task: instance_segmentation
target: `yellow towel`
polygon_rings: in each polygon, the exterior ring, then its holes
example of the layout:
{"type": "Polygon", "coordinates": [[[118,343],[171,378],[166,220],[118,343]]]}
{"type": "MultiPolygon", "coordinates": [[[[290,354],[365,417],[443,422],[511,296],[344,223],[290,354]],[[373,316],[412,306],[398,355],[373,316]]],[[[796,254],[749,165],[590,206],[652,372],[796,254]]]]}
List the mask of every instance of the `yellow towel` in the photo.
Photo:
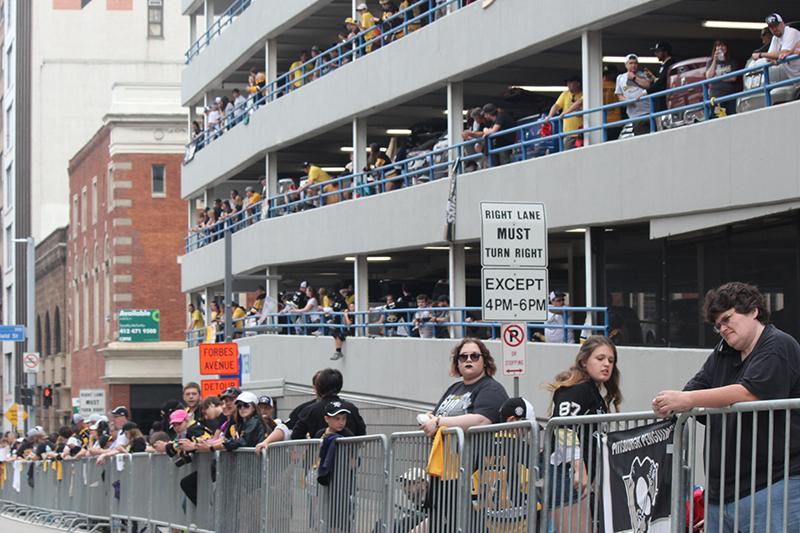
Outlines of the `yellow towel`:
{"type": "Polygon", "coordinates": [[[426,468],[427,473],[432,477],[437,477],[443,480],[454,480],[458,478],[458,455],[452,452],[450,444],[450,439],[455,438],[451,435],[445,435],[441,432],[447,427],[440,426],[437,431],[432,444],[431,450],[426,468]]]}
{"type": "Polygon", "coordinates": [[[63,466],[62,461],[56,461],[55,466],[56,473],[56,477],[57,481],[62,481],[63,477],[63,466]]]}

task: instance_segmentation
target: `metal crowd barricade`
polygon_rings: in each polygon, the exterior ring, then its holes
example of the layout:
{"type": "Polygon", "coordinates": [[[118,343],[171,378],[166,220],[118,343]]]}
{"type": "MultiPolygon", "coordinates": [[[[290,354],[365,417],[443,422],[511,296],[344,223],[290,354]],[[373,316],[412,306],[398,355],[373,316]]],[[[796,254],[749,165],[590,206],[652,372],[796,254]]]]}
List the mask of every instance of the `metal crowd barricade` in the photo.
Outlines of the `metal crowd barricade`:
{"type": "Polygon", "coordinates": [[[537,492],[539,448],[539,426],[529,421],[523,421],[470,428],[466,433],[464,457],[465,471],[472,476],[464,476],[465,481],[462,485],[463,519],[464,531],[471,533],[495,532],[512,533],[535,533],[537,521],[536,515],[538,500],[537,492]]]}
{"type": "Polygon", "coordinates": [[[257,533],[263,530],[262,525],[265,498],[263,492],[264,465],[261,457],[251,448],[243,448],[231,453],[222,453],[217,456],[216,504],[220,512],[216,513],[215,528],[216,533],[257,533]]]}
{"type": "Polygon", "coordinates": [[[602,459],[599,437],[602,433],[636,428],[659,420],[651,411],[600,415],[568,416],[553,417],[547,422],[543,439],[542,469],[543,473],[542,509],[539,529],[540,533],[547,533],[552,530],[562,531],[603,532],[599,495],[602,490],[602,459]],[[580,471],[573,473],[573,465],[580,465],[580,471]],[[585,488],[581,490],[575,489],[576,480],[578,486],[585,488]]]}
{"type": "Polygon", "coordinates": [[[195,506],[187,501],[188,527],[193,531],[210,533],[214,531],[215,509],[215,471],[217,462],[216,454],[206,453],[197,453],[193,455],[192,467],[197,479],[197,505],[195,506]]]}
{"type": "Polygon", "coordinates": [[[276,533],[302,533],[319,530],[321,519],[320,491],[316,478],[316,471],[320,442],[319,438],[299,441],[289,441],[270,444],[265,453],[266,478],[265,483],[266,501],[264,518],[265,530],[276,533]]]}
{"type": "Polygon", "coordinates": [[[460,497],[459,483],[464,477],[461,460],[464,443],[464,433],[459,427],[442,430],[436,461],[440,470],[438,475],[429,475],[426,468],[432,455],[433,440],[420,431],[395,433],[390,436],[389,484],[387,519],[387,531],[398,532],[409,531],[422,524],[424,529],[435,533],[459,532],[459,513],[464,503],[460,497]]]}
{"type": "MultiPolygon", "coordinates": [[[[800,497],[800,398],[739,403],[727,408],[711,409],[697,409],[678,415],[674,438],[676,454],[682,461],[676,461],[672,474],[672,509],[693,519],[704,519],[702,526],[707,533],[727,531],[769,531],[785,533],[798,531],[800,497]],[[697,509],[693,492],[704,484],[702,509],[697,509]]],[[[673,520],[672,533],[687,531],[685,522],[673,520]]]]}
{"type": "Polygon", "coordinates": [[[326,487],[320,487],[324,500],[322,522],[322,531],[381,531],[386,516],[387,462],[388,439],[383,435],[364,436],[336,439],[335,465],[330,484],[326,487]]]}
{"type": "Polygon", "coordinates": [[[188,467],[179,468],[174,465],[171,457],[161,454],[153,454],[150,458],[150,487],[149,491],[151,496],[150,513],[150,523],[161,527],[178,527],[182,522],[181,518],[182,513],[181,508],[183,494],[180,488],[180,478],[190,472],[188,467]]]}

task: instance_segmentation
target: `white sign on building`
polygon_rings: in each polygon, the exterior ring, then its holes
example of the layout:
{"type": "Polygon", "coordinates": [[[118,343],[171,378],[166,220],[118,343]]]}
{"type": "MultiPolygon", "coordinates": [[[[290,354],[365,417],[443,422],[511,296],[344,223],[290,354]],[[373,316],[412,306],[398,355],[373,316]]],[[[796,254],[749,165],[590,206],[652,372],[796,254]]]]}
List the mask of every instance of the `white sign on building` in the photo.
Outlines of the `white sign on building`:
{"type": "Polygon", "coordinates": [[[484,267],[546,267],[548,263],[547,250],[547,230],[544,203],[523,203],[481,202],[481,262],[484,267]]]}
{"type": "Polygon", "coordinates": [[[82,389],[79,394],[80,404],[79,413],[84,416],[88,416],[94,413],[103,414],[105,413],[105,389],[82,389]]]}
{"type": "Polygon", "coordinates": [[[547,319],[548,299],[548,272],[546,268],[482,268],[482,297],[483,321],[511,321],[542,322],[547,319]]]}

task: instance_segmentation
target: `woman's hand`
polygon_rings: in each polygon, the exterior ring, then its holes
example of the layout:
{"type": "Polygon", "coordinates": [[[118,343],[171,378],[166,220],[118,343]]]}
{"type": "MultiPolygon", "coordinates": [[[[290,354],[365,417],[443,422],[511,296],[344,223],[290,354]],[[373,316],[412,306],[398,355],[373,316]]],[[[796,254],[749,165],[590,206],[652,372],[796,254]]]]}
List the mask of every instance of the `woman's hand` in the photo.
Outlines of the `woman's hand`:
{"type": "Polygon", "coordinates": [[[439,417],[430,417],[427,421],[420,426],[423,431],[428,437],[432,437],[435,435],[439,425],[439,417]]]}
{"type": "Polygon", "coordinates": [[[579,494],[581,498],[586,496],[588,485],[588,477],[582,461],[576,461],[573,465],[572,472],[573,470],[573,487],[579,494]]]}

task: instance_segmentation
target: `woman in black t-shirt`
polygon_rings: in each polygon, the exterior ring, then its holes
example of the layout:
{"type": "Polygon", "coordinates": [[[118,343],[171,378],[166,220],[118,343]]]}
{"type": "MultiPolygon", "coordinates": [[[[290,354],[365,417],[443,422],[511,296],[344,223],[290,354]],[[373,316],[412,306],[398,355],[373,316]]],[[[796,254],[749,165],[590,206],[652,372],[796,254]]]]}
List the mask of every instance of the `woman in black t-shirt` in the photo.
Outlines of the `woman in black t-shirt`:
{"type": "MultiPolygon", "coordinates": [[[[552,454],[550,458],[552,486],[549,496],[554,530],[559,533],[584,531],[588,530],[590,517],[588,485],[597,470],[598,455],[593,440],[593,435],[597,429],[594,424],[586,424],[581,427],[565,425],[555,432],[552,454]],[[587,464],[590,470],[587,475],[587,464]]],[[[596,335],[589,338],[580,348],[573,365],[567,370],[557,375],[553,383],[548,385],[548,389],[553,393],[552,404],[554,418],[608,413],[611,405],[617,412],[622,399],[616,347],[607,337],[596,335]]]]}

